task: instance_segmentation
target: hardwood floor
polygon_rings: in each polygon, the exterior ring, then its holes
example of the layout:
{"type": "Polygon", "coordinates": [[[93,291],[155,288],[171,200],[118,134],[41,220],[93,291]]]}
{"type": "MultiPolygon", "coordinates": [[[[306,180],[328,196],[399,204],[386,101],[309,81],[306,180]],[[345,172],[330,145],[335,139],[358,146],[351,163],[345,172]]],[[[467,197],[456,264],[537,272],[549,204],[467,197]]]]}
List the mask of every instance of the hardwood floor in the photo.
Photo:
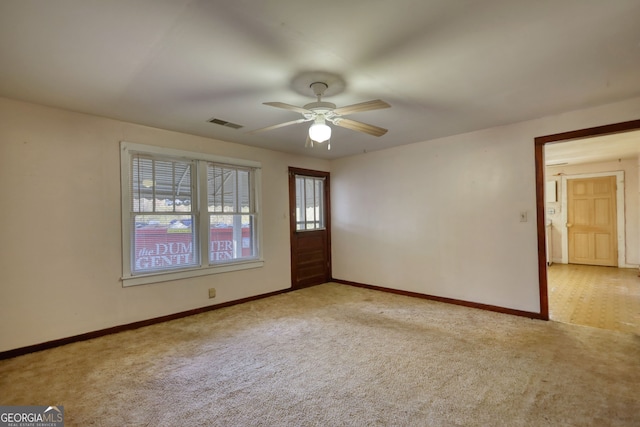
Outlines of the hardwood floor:
{"type": "Polygon", "coordinates": [[[548,269],[549,309],[551,319],[560,322],[640,334],[640,280],[637,269],[622,269],[611,267],[605,267],[569,264],[553,264],[548,269]]]}

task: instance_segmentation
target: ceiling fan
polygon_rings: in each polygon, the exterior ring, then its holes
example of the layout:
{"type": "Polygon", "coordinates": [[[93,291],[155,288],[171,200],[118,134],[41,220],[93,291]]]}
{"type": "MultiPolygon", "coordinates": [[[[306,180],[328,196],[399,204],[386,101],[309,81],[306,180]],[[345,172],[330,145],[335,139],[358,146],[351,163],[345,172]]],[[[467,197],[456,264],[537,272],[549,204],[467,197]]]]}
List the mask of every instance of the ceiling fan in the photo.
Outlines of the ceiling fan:
{"type": "Polygon", "coordinates": [[[270,126],[251,131],[250,134],[306,122],[313,122],[309,129],[306,141],[305,147],[313,147],[315,143],[327,142],[328,149],[330,149],[331,128],[327,123],[379,137],[386,133],[387,129],[342,117],[350,114],[378,109],[389,108],[389,104],[381,100],[373,100],[337,108],[335,104],[322,101],[322,97],[329,86],[326,82],[316,81],[309,85],[317,99],[316,102],[308,103],[302,107],[280,102],[267,102],[262,104],[301,113],[303,117],[299,119],[270,126]]]}

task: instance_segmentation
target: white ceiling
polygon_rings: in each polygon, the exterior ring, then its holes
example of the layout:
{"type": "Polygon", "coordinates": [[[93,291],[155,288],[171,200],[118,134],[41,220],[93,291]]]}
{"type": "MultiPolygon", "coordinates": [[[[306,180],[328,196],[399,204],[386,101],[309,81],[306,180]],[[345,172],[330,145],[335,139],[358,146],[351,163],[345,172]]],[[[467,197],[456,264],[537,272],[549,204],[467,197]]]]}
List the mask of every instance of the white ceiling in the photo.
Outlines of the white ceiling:
{"type": "Polygon", "coordinates": [[[640,96],[640,0],[320,0],[217,0],[100,0],[12,1],[0,1],[0,95],[86,113],[235,142],[325,158],[332,158],[486,128],[640,96]],[[263,105],[267,100],[303,105],[315,99],[297,94],[291,82],[301,71],[325,71],[340,74],[347,84],[343,93],[325,99],[340,106],[380,98],[390,103],[392,108],[355,114],[348,117],[390,129],[380,138],[340,128],[334,129],[331,152],[322,147],[304,149],[307,124],[299,124],[250,136],[246,131],[299,118],[299,114],[263,105]],[[206,122],[213,117],[244,125],[239,131],[206,122]]]}
{"type": "Polygon", "coordinates": [[[552,144],[546,144],[544,149],[545,157],[545,164],[548,166],[560,166],[609,161],[633,159],[638,159],[640,154],[640,131],[633,131],[621,133],[601,136],[552,144]]]}

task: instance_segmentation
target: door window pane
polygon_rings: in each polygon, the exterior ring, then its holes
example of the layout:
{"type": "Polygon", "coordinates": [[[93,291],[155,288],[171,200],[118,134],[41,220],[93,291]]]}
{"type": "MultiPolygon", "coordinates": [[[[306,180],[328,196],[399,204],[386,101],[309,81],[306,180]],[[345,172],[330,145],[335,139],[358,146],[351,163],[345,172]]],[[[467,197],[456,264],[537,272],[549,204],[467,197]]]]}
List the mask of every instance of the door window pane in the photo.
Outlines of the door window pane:
{"type": "Polygon", "coordinates": [[[296,187],[296,230],[313,230],[325,228],[324,195],[324,178],[295,175],[296,187]]]}

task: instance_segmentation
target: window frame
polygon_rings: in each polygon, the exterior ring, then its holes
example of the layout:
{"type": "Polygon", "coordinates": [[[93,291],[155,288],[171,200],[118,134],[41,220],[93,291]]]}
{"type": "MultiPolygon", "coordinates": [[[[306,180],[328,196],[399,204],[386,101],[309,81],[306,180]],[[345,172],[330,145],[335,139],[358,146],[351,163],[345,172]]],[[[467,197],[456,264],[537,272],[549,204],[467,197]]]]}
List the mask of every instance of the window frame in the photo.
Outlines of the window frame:
{"type": "Polygon", "coordinates": [[[121,181],[122,273],[121,279],[124,287],[182,279],[194,277],[262,267],[264,263],[262,251],[261,178],[261,163],[254,161],[227,157],[210,154],[193,152],[170,148],[120,141],[121,181]],[[199,260],[196,266],[167,271],[136,273],[132,272],[133,241],[135,229],[131,222],[132,204],[130,168],[132,159],[135,154],[140,154],[177,160],[194,162],[193,185],[195,189],[192,202],[197,208],[194,213],[198,223],[196,236],[199,260]],[[212,264],[209,259],[209,216],[207,198],[207,167],[208,163],[224,164],[241,168],[251,168],[253,172],[253,180],[250,185],[253,192],[255,211],[255,257],[212,264]]]}

